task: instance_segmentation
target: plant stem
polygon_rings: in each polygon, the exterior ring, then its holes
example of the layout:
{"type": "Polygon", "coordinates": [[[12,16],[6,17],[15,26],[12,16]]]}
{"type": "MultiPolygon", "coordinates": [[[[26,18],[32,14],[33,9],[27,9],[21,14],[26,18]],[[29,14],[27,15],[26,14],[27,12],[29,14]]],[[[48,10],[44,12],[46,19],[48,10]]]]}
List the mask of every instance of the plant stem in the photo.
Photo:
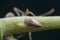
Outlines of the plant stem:
{"type": "Polygon", "coordinates": [[[9,35],[8,40],[18,40],[16,39],[12,36],[10,36],[9,35]]]}
{"type": "Polygon", "coordinates": [[[42,17],[37,16],[35,17],[23,16],[21,17],[16,17],[6,18],[0,19],[0,27],[3,31],[3,34],[6,35],[17,34],[25,32],[31,32],[40,31],[47,30],[56,29],[60,29],[60,16],[54,16],[42,17]],[[38,28],[31,27],[24,24],[24,19],[26,18],[31,18],[37,20],[38,22],[42,24],[42,26],[38,28]]]}

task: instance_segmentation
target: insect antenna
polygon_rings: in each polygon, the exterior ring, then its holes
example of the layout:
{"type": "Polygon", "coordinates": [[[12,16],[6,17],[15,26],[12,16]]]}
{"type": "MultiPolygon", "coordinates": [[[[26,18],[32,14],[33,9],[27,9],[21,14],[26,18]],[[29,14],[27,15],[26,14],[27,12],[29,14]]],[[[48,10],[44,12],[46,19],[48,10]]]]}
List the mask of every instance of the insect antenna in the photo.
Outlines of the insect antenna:
{"type": "Polygon", "coordinates": [[[46,16],[51,14],[55,12],[55,9],[53,8],[48,11],[40,15],[41,16],[46,16]]]}

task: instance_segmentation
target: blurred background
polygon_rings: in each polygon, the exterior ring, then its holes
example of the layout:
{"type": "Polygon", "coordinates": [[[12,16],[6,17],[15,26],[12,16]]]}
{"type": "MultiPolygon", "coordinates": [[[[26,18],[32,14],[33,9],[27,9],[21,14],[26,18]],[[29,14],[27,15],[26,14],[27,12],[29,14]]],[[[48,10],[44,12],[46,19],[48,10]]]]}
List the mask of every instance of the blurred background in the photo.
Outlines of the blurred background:
{"type": "MultiPolygon", "coordinates": [[[[5,13],[12,12],[16,15],[16,14],[13,9],[15,7],[16,7],[22,10],[23,11],[25,11],[27,8],[31,11],[36,15],[37,15],[37,16],[42,14],[46,12],[52,8],[56,9],[54,10],[56,11],[52,14],[48,15],[49,16],[60,16],[60,0],[0,0],[0,18],[2,18],[7,14],[5,13]]],[[[57,30],[47,30],[39,32],[33,32],[32,35],[32,39],[35,40],[60,40],[60,30],[59,29],[57,30]]],[[[28,38],[28,34],[25,35],[25,36],[18,40],[30,40],[28,38]]]]}

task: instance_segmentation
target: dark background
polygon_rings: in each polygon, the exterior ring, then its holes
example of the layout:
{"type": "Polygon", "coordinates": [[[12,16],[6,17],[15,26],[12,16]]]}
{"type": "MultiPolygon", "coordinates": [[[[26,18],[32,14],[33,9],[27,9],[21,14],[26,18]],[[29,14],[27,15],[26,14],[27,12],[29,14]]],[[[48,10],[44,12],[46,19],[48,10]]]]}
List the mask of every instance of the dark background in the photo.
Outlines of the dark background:
{"type": "MultiPolygon", "coordinates": [[[[52,14],[48,16],[59,16],[60,14],[60,0],[0,0],[0,18],[4,17],[7,12],[11,12],[10,11],[14,13],[13,8],[13,7],[17,7],[22,10],[23,10],[24,12],[27,7],[29,9],[37,15],[39,15],[45,12],[46,12],[52,8],[55,8],[57,10],[52,14]]],[[[46,31],[38,32],[37,32],[34,33],[33,31],[32,36],[33,40],[60,40],[60,30],[44,30],[46,31]]],[[[23,37],[25,38],[20,38],[23,40],[28,40],[28,36],[23,37]]]]}

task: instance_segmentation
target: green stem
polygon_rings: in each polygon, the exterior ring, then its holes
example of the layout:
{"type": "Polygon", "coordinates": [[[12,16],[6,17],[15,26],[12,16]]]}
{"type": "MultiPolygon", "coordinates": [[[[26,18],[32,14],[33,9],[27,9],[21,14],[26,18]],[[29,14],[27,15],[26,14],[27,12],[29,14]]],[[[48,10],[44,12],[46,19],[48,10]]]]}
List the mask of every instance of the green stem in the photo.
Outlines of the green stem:
{"type": "Polygon", "coordinates": [[[17,34],[25,32],[31,32],[40,31],[47,30],[56,29],[60,29],[60,16],[54,16],[42,17],[37,17],[39,16],[34,17],[24,16],[20,17],[18,17],[6,18],[0,19],[0,27],[3,31],[4,36],[5,35],[9,35],[17,33],[17,34]],[[43,25],[41,26],[43,27],[36,28],[28,26],[24,24],[24,19],[26,18],[31,18],[36,20],[43,25]]]}
{"type": "Polygon", "coordinates": [[[18,40],[16,39],[12,36],[10,36],[6,38],[8,38],[8,40],[18,40]]]}

